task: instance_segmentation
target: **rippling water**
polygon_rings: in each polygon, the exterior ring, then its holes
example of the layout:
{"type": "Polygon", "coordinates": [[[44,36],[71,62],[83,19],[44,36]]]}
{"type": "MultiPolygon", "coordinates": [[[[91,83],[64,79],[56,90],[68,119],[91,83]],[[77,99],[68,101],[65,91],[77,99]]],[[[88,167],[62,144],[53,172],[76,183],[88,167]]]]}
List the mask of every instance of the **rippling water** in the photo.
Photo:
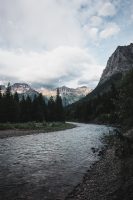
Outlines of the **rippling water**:
{"type": "Polygon", "coordinates": [[[17,137],[13,137],[4,139],[0,139],[0,200],[63,200],[66,195],[71,191],[73,187],[79,183],[83,177],[83,174],[88,170],[89,166],[97,160],[99,157],[92,153],[91,148],[96,147],[100,148],[102,145],[100,141],[100,138],[104,132],[105,133],[109,132],[110,128],[106,126],[100,125],[77,124],[78,126],[77,128],[71,129],[64,131],[48,133],[43,133],[36,135],[30,135],[17,137]]]}

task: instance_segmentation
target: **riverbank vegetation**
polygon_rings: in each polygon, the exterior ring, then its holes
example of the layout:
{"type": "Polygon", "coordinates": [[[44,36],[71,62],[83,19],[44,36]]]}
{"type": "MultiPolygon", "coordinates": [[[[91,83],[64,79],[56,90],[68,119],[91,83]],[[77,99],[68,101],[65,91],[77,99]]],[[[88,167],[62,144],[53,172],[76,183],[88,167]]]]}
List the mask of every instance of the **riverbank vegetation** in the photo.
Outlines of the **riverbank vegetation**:
{"type": "Polygon", "coordinates": [[[52,131],[63,130],[71,128],[73,128],[76,126],[70,123],[54,122],[28,122],[26,123],[0,123],[0,131],[3,130],[37,130],[52,131]]]}
{"type": "Polygon", "coordinates": [[[0,123],[0,139],[10,137],[17,136],[21,136],[33,134],[44,133],[51,132],[60,131],[68,129],[71,129],[77,127],[73,124],[60,122],[27,122],[25,123],[0,123]]]}

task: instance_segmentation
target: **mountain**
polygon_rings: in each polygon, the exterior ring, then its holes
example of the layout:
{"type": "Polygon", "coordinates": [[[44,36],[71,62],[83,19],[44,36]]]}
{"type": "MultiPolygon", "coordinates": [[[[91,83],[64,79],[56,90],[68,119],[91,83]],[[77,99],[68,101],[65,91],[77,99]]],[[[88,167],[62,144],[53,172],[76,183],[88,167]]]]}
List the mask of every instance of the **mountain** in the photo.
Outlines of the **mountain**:
{"type": "MultiPolygon", "coordinates": [[[[22,97],[22,95],[24,95],[26,99],[27,96],[29,96],[33,99],[35,95],[39,95],[39,93],[35,90],[31,88],[28,84],[24,83],[16,83],[12,85],[11,86],[11,93],[14,94],[16,93],[14,92],[17,92],[19,96],[20,100],[22,97]]],[[[5,93],[6,89],[6,86],[4,85],[0,85],[1,90],[2,94],[5,93]]]]}
{"type": "Polygon", "coordinates": [[[60,88],[59,87],[60,94],[62,98],[63,102],[63,105],[66,106],[78,101],[79,100],[81,99],[91,92],[91,89],[90,89],[85,86],[76,88],[77,89],[69,88],[68,88],[64,86],[60,88]]]}
{"type": "Polygon", "coordinates": [[[129,71],[133,69],[133,43],[129,44],[131,45],[123,46],[118,46],[114,52],[109,59],[108,58],[107,64],[104,70],[103,71],[102,75],[98,84],[96,88],[88,95],[83,100],[85,99],[86,100],[89,98],[94,98],[92,97],[99,95],[97,94],[102,94],[109,91],[111,89],[111,85],[114,84],[116,85],[116,87],[118,86],[119,82],[125,74],[129,71]]]}
{"type": "MultiPolygon", "coordinates": [[[[67,87],[65,86],[61,86],[63,87],[59,87],[59,91],[62,98],[63,104],[65,106],[66,106],[75,102],[86,96],[87,94],[91,92],[91,89],[90,89],[85,86],[76,88],[77,89],[67,87]]],[[[40,94],[41,93],[48,98],[51,96],[53,96],[55,98],[56,96],[57,88],[53,89],[43,88],[41,88],[37,90],[40,94]]]]}
{"type": "Polygon", "coordinates": [[[21,99],[22,95],[26,96],[25,97],[25,99],[28,95],[31,99],[33,99],[35,95],[39,95],[39,93],[35,90],[31,88],[28,84],[24,83],[16,83],[12,85],[11,88],[11,92],[13,95],[16,91],[21,99]]]}
{"type": "MultiPolygon", "coordinates": [[[[29,96],[33,99],[35,95],[39,95],[37,94],[42,93],[44,97],[45,95],[46,101],[52,96],[53,96],[55,100],[57,92],[57,88],[53,89],[49,89],[44,87],[39,89],[35,89],[31,88],[28,84],[24,83],[16,83],[12,85],[11,86],[11,93],[14,94],[15,94],[16,91],[21,99],[23,94],[25,97],[29,96]]],[[[63,86],[59,88],[59,91],[62,98],[63,104],[65,106],[66,106],[75,102],[86,96],[87,94],[91,92],[91,89],[90,89],[85,86],[76,88],[77,89],[71,88],[69,88],[65,86],[63,86]]],[[[1,88],[3,94],[7,88],[3,85],[1,85],[1,88]]]]}
{"type": "Polygon", "coordinates": [[[103,72],[103,73],[100,80],[99,85],[104,83],[104,82],[108,80],[113,76],[117,74],[122,74],[122,75],[126,73],[128,71],[132,69],[133,69],[133,43],[129,44],[131,45],[125,46],[118,46],[114,53],[112,54],[107,63],[107,65],[103,72]]]}
{"type": "Polygon", "coordinates": [[[66,111],[68,119],[69,120],[87,121],[104,122],[111,122],[115,123],[115,122],[117,118],[115,115],[116,112],[115,107],[116,106],[114,102],[119,98],[119,92],[121,88],[121,84],[123,84],[123,80],[127,77],[128,73],[132,73],[129,71],[133,70],[133,43],[129,44],[131,45],[125,46],[118,46],[117,48],[111,56],[108,61],[106,67],[103,72],[99,82],[96,88],[90,93],[80,100],[67,107],[66,111]]]}
{"type": "Polygon", "coordinates": [[[18,94],[22,94],[25,93],[31,89],[31,88],[28,84],[22,83],[16,83],[12,85],[11,88],[11,92],[14,94],[16,91],[18,94]]]}

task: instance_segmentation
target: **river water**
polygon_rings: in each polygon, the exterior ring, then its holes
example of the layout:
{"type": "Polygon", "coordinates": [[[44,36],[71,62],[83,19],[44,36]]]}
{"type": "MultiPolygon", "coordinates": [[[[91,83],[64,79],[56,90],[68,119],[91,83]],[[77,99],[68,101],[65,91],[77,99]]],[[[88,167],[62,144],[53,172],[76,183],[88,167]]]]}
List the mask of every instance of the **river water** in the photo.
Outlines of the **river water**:
{"type": "Polygon", "coordinates": [[[0,139],[0,200],[63,200],[68,193],[82,180],[84,174],[94,162],[98,160],[98,156],[92,152],[91,147],[100,148],[104,145],[99,141],[103,133],[108,133],[112,128],[102,125],[81,124],[77,123],[77,127],[76,128],[63,131],[47,133],[41,133],[37,135],[31,135],[7,138],[5,139],[0,139]]]}

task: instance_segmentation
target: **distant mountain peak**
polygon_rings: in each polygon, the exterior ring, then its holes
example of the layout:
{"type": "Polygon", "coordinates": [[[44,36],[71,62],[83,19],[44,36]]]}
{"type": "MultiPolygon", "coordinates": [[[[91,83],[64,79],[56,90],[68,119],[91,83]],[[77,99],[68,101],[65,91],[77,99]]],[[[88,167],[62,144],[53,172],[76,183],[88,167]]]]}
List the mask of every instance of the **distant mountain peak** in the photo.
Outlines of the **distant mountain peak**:
{"type": "MultiPolygon", "coordinates": [[[[63,105],[66,106],[75,102],[84,97],[89,93],[91,92],[91,89],[86,87],[87,86],[83,87],[79,87],[75,89],[74,88],[70,88],[64,85],[64,86],[59,87],[59,91],[63,101],[63,105]]],[[[56,97],[57,89],[58,88],[52,89],[43,88],[36,90],[41,93],[45,96],[49,98],[51,96],[55,97],[54,98],[56,97]]]]}
{"type": "Polygon", "coordinates": [[[24,83],[13,83],[15,84],[11,85],[11,92],[13,93],[17,92],[19,94],[25,93],[31,89],[31,88],[28,84],[24,83]]]}

